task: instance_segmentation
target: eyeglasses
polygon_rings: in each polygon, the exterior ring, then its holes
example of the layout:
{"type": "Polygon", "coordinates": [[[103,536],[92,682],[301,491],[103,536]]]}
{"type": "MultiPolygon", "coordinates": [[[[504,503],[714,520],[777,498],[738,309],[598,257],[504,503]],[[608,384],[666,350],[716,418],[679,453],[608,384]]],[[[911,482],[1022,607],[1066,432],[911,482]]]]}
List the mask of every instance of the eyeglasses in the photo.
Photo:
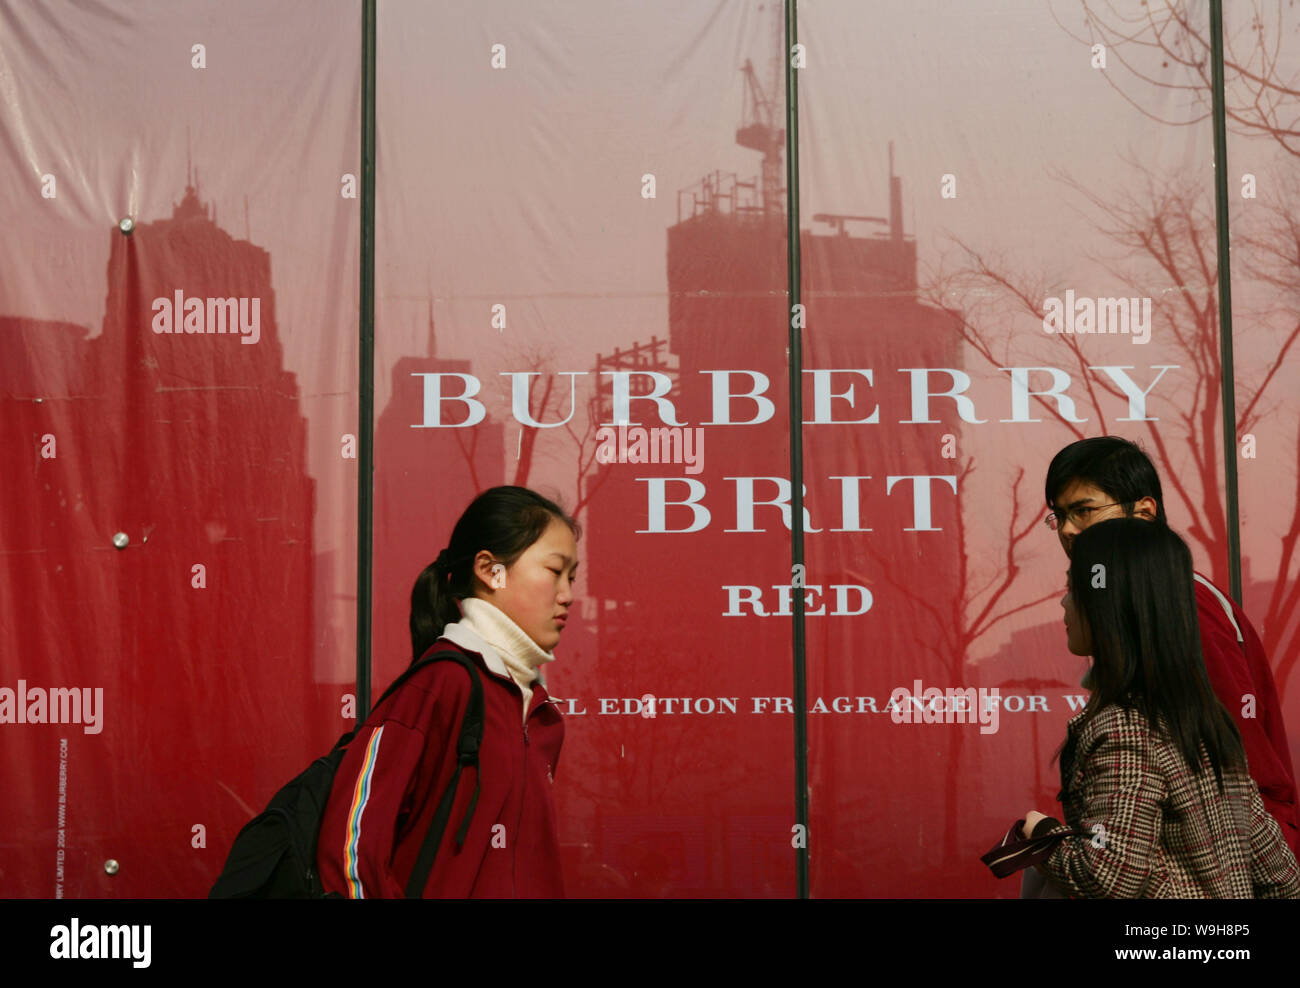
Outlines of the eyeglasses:
{"type": "Polygon", "coordinates": [[[1068,521],[1072,521],[1076,528],[1082,529],[1087,526],[1088,520],[1093,512],[1114,506],[1123,506],[1124,502],[1117,502],[1113,503],[1091,506],[1080,506],[1064,512],[1050,512],[1043,522],[1051,531],[1056,532],[1068,521]]]}

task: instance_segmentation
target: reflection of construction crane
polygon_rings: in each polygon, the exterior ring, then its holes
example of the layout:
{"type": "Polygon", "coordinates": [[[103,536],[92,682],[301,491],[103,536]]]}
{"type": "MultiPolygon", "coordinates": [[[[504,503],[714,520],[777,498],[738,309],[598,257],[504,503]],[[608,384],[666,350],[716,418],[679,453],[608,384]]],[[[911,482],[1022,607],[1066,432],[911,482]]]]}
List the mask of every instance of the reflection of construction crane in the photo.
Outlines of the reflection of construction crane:
{"type": "Polygon", "coordinates": [[[768,88],[764,92],[751,61],[747,59],[742,69],[745,87],[743,100],[741,126],[736,133],[736,144],[762,153],[762,192],[764,212],[769,216],[782,214],[783,210],[782,158],[785,141],[785,128],[776,126],[781,108],[777,93],[780,76],[783,27],[780,4],[775,2],[772,6],[775,16],[773,20],[775,28],[768,88]]]}

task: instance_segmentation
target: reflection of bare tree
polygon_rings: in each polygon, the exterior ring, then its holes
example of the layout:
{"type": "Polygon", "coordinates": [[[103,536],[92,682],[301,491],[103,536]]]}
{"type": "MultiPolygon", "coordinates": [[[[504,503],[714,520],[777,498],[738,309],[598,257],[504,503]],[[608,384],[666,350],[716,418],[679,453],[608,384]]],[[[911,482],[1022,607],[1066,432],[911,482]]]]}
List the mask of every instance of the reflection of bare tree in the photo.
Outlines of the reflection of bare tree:
{"type": "Polygon", "coordinates": [[[484,488],[478,476],[477,465],[477,457],[480,431],[476,429],[456,429],[453,433],[470,475],[472,491],[479,491],[484,488]],[[467,430],[469,435],[464,435],[467,430]]]}
{"type": "MultiPolygon", "coordinates": [[[[1294,207],[1300,200],[1300,176],[1292,174],[1276,196],[1271,194],[1263,204],[1263,217],[1237,241],[1246,248],[1241,253],[1247,258],[1246,269],[1252,276],[1278,292],[1278,306],[1273,310],[1257,313],[1258,324],[1276,323],[1283,327],[1281,354],[1287,353],[1300,335],[1300,210],[1294,207]]],[[[1287,681],[1300,661],[1300,628],[1294,620],[1300,615],[1300,581],[1290,577],[1296,558],[1297,542],[1300,537],[1300,503],[1296,504],[1286,531],[1281,536],[1281,553],[1271,594],[1261,623],[1264,647],[1277,666],[1279,692],[1284,695],[1287,681]]],[[[1269,384],[1280,366],[1280,358],[1268,370],[1264,385],[1269,384]]],[[[1300,463],[1300,435],[1298,431],[1292,463],[1300,463]]],[[[1247,409],[1255,409],[1257,398],[1247,409]]],[[[1238,431],[1250,431],[1243,426],[1238,431]]]]}
{"type": "MultiPolygon", "coordinates": [[[[1127,73],[1106,71],[1103,78],[1132,105],[1152,120],[1181,126],[1203,120],[1212,112],[1212,70],[1209,25],[1182,0],[1147,1],[1133,17],[1125,17],[1112,5],[1080,0],[1087,36],[1070,35],[1084,44],[1102,43],[1127,73]],[[1186,94],[1188,102],[1175,119],[1167,115],[1171,91],[1186,94]]],[[[1283,39],[1296,34],[1295,4],[1263,4],[1254,0],[1245,28],[1230,36],[1231,23],[1225,26],[1224,51],[1225,114],[1230,131],[1273,143],[1291,157],[1300,157],[1300,91],[1286,57],[1295,63],[1295,53],[1283,51],[1283,39]]],[[[1251,209],[1252,228],[1234,230],[1234,243],[1242,248],[1242,270],[1260,284],[1276,289],[1281,308],[1255,324],[1282,325],[1278,359],[1268,366],[1254,393],[1238,400],[1238,436],[1251,432],[1260,412],[1260,401],[1300,332],[1300,184],[1292,173],[1287,179],[1266,183],[1265,198],[1251,209]]],[[[1290,578],[1300,534],[1300,507],[1296,506],[1281,541],[1282,551],[1267,608],[1260,622],[1265,647],[1276,665],[1279,692],[1285,693],[1286,683],[1300,659],[1300,584],[1290,578]]],[[[1209,243],[1214,227],[1205,223],[1202,242],[1209,243]]],[[[1217,483],[1209,482],[1204,489],[1217,496],[1217,483]]],[[[1239,18],[1245,1],[1231,5],[1239,18]]]]}
{"type": "Polygon", "coordinates": [[[593,440],[598,428],[599,418],[597,412],[599,398],[593,397],[589,403],[584,427],[580,433],[571,422],[564,426],[577,451],[576,470],[574,485],[576,501],[573,513],[575,519],[593,498],[610,475],[608,471],[595,471],[596,455],[601,445],[593,440]],[[587,477],[591,478],[590,483],[583,483],[587,477]]]}
{"type": "MultiPolygon", "coordinates": [[[[879,565],[876,569],[895,590],[930,619],[920,624],[927,629],[928,641],[914,635],[915,643],[931,651],[941,664],[948,683],[955,685],[967,682],[965,665],[974,643],[1003,620],[1061,595],[1059,589],[1014,606],[999,609],[1020,579],[1022,568],[1017,558],[1022,543],[1035,532],[1043,517],[1031,493],[1027,499],[1020,491],[1025,469],[1019,468],[1010,486],[1011,504],[1004,537],[1005,548],[997,566],[986,569],[973,566],[967,534],[965,513],[956,511],[956,539],[957,557],[956,592],[936,602],[926,595],[924,586],[894,576],[895,567],[864,538],[860,545],[879,565]]],[[[957,861],[961,853],[958,827],[963,815],[954,802],[961,791],[962,754],[967,732],[960,730],[944,732],[951,743],[943,792],[951,794],[954,804],[945,812],[943,853],[948,860],[957,861]]],[[[975,468],[974,459],[967,456],[957,476],[957,490],[962,490],[975,468]]],[[[849,570],[849,575],[867,584],[866,576],[849,570]]]]}
{"type": "MultiPolygon", "coordinates": [[[[1123,250],[1125,265],[1096,259],[1134,295],[1145,296],[1153,282],[1170,286],[1153,300],[1152,332],[1172,342],[1181,366],[1190,370],[1190,391],[1161,423],[1145,422],[1158,461],[1171,465],[1174,445],[1192,461],[1193,475],[1164,470],[1167,498],[1178,503],[1175,524],[1207,551],[1216,582],[1227,582],[1226,562],[1218,550],[1227,540],[1225,513],[1218,482],[1221,450],[1215,436],[1220,422],[1220,359],[1214,219],[1197,184],[1192,180],[1160,179],[1134,161],[1129,163],[1145,179],[1140,193],[1113,193],[1103,198],[1066,176],[1057,176],[1096,209],[1098,231],[1123,250]]],[[[995,308],[1005,328],[1008,305],[1024,320],[1041,326],[1046,279],[1011,272],[1005,262],[956,239],[960,261],[934,278],[927,291],[934,302],[963,301],[957,316],[964,340],[993,367],[1007,366],[1012,341],[1047,339],[1042,334],[1014,334],[1011,329],[990,330],[995,308]]],[[[1300,528],[1300,509],[1294,509],[1273,598],[1264,620],[1265,644],[1276,661],[1280,690],[1300,654],[1293,633],[1287,637],[1300,594],[1284,590],[1300,528]]],[[[1296,320],[1255,382],[1238,381],[1238,435],[1250,433],[1262,421],[1264,395],[1300,336],[1300,320],[1296,320]]],[[[1104,394],[1127,404],[1128,399],[1114,381],[1089,369],[1091,363],[1078,336],[1064,334],[1050,337],[1058,356],[1063,349],[1086,388],[1086,400],[1104,432],[1109,431],[1101,400],[1104,394]]],[[[1278,285],[1300,276],[1300,241],[1292,240],[1289,251],[1273,241],[1271,258],[1278,285]]],[[[1056,402],[1037,397],[1040,405],[1078,437],[1084,435],[1075,423],[1063,419],[1056,402]]],[[[1293,212],[1278,204],[1273,213],[1277,225],[1290,220],[1294,239],[1293,212]]]]}
{"type": "Polygon", "coordinates": [[[599,444],[595,440],[598,423],[594,398],[585,410],[578,409],[572,377],[555,373],[551,354],[536,348],[524,355],[515,363],[531,373],[528,382],[527,404],[529,416],[535,422],[556,424],[546,429],[521,424],[513,484],[526,487],[533,469],[539,436],[543,431],[554,432],[557,424],[572,443],[572,451],[554,454],[558,456],[572,456],[575,467],[573,494],[574,500],[569,512],[576,520],[604,481],[604,474],[600,472],[589,486],[583,482],[592,469],[599,444]]]}
{"type": "MultiPolygon", "coordinates": [[[[1107,70],[1101,74],[1107,83],[1144,115],[1161,123],[1183,126],[1205,119],[1212,113],[1211,44],[1209,25],[1190,12],[1187,0],[1146,0],[1128,17],[1112,4],[1081,1],[1086,34],[1074,33],[1058,21],[1071,37],[1090,47],[1101,43],[1107,50],[1107,70]],[[1187,96],[1186,105],[1168,115],[1173,92],[1187,96]],[[1170,66],[1182,67],[1181,79],[1173,79],[1170,66]],[[1161,113],[1146,108],[1146,102],[1161,106],[1161,113]]],[[[1292,156],[1300,157],[1300,90],[1280,69],[1282,39],[1287,35],[1283,3],[1264,4],[1254,0],[1245,39],[1224,34],[1225,115],[1230,129],[1245,136],[1270,138],[1292,156]]],[[[1239,10],[1244,0],[1234,0],[1232,7],[1239,10]]]]}

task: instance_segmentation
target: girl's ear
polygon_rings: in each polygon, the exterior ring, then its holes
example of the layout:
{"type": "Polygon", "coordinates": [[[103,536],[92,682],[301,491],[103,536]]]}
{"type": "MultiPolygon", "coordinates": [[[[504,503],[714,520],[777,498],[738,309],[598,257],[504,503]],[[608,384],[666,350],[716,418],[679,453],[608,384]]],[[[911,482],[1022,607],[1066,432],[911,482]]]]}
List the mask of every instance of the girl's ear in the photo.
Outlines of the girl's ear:
{"type": "Polygon", "coordinates": [[[504,588],[504,567],[491,553],[485,550],[481,550],[476,554],[473,565],[473,590],[477,591],[497,588],[497,581],[503,585],[499,588],[504,588]],[[500,578],[495,571],[499,567],[501,574],[500,578]]]}

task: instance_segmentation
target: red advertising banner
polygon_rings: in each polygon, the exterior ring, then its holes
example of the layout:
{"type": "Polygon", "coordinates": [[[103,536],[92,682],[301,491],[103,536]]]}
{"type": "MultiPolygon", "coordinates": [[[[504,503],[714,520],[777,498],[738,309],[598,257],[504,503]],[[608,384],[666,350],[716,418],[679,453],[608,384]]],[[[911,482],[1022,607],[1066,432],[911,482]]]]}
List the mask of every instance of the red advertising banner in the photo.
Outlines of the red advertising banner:
{"type": "Polygon", "coordinates": [[[373,490],[373,696],[410,663],[410,590],[476,492],[504,483],[532,487],[580,521],[578,598],[544,677],[567,725],[555,786],[566,892],[579,897],[795,897],[797,851],[808,849],[813,897],[1016,897],[978,859],[1026,810],[1059,813],[1056,751],[1087,695],[1061,619],[1066,554],[1044,522],[1047,463],[1068,442],[1111,433],[1139,441],[1160,472],[1168,521],[1191,545],[1197,570],[1226,590],[1230,582],[1221,385],[1235,383],[1244,606],[1263,640],[1297,750],[1296,375],[1295,139],[1249,99],[1253,86],[1293,102],[1294,23],[1228,21],[1234,364],[1225,370],[1220,343],[1212,134],[1203,6],[1132,26],[1144,4],[960,4],[823,0],[799,10],[797,47],[787,51],[781,2],[659,3],[623,8],[585,0],[542,11],[514,0],[378,7],[374,478],[359,476],[358,333],[361,28],[355,3],[143,4],[47,17],[40,5],[0,4],[4,202],[11,207],[0,286],[4,415],[0,629],[0,894],[16,897],[189,897],[206,895],[238,830],[290,778],[356,723],[357,489],[373,490]],[[800,303],[790,300],[785,78],[788,58],[798,74],[800,303]],[[804,600],[807,751],[795,746],[793,624],[804,600]],[[793,567],[791,445],[803,457],[804,561],[793,567]],[[792,320],[802,336],[801,422],[792,430],[789,339],[792,320]],[[795,816],[795,764],[808,762],[809,820],[795,816]]]}

